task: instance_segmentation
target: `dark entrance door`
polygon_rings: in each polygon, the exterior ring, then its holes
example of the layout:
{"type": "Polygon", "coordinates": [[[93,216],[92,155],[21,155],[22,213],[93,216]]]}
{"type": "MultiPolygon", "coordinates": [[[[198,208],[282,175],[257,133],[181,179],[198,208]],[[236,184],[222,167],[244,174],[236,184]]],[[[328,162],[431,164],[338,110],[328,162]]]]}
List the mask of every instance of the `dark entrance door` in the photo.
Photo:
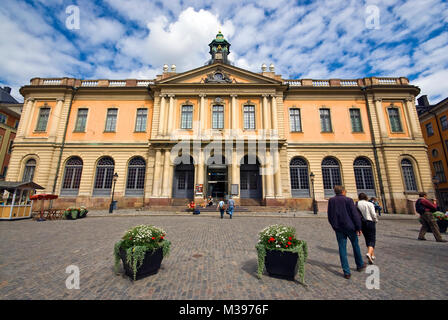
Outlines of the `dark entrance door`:
{"type": "Polygon", "coordinates": [[[211,196],[214,198],[224,198],[227,194],[228,179],[227,178],[227,165],[209,165],[207,169],[207,186],[208,184],[207,192],[207,196],[211,196]]]}
{"type": "Polygon", "coordinates": [[[194,199],[194,164],[180,164],[175,167],[173,182],[173,198],[183,198],[194,199]]]}
{"type": "Polygon", "coordinates": [[[256,164],[249,164],[247,155],[245,156],[242,161],[240,168],[240,198],[262,199],[262,183],[261,176],[259,172],[260,166],[257,158],[256,164]]]}

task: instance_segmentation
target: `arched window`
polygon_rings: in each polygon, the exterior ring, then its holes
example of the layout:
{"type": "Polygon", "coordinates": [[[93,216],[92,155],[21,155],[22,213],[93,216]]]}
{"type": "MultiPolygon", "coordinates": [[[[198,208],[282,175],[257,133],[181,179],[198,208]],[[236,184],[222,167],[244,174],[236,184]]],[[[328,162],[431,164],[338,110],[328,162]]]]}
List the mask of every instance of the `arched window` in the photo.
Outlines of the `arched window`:
{"type": "Polygon", "coordinates": [[[34,159],[30,159],[26,162],[25,166],[22,181],[24,182],[28,182],[33,181],[36,165],[36,160],[34,159]]]}
{"type": "Polygon", "coordinates": [[[127,182],[126,187],[126,195],[133,195],[131,196],[143,195],[144,189],[146,164],[145,160],[141,157],[135,157],[130,160],[128,168],[127,182]]]}
{"type": "Polygon", "coordinates": [[[308,167],[307,163],[304,159],[299,157],[296,157],[291,160],[290,165],[290,171],[291,189],[292,197],[310,197],[309,182],[308,167]]]}
{"type": "Polygon", "coordinates": [[[332,157],[326,157],[322,162],[322,170],[324,189],[324,196],[327,198],[331,197],[335,195],[334,190],[334,185],[341,185],[342,183],[340,168],[338,161],[332,157]]]}
{"type": "Polygon", "coordinates": [[[360,193],[364,193],[371,197],[376,197],[372,167],[370,161],[366,158],[360,157],[354,160],[354,170],[355,178],[357,189],[358,194],[360,193]]]}
{"type": "Polygon", "coordinates": [[[417,186],[413,167],[412,162],[408,159],[402,159],[401,164],[402,172],[405,184],[405,190],[408,191],[417,192],[417,186]]]}
{"type": "Polygon", "coordinates": [[[78,194],[81,177],[83,166],[83,162],[81,158],[77,157],[71,157],[66,163],[64,175],[61,192],[61,195],[66,195],[70,196],[72,195],[76,196],[78,194]]]}
{"type": "Polygon", "coordinates": [[[114,169],[114,160],[109,157],[104,157],[99,160],[97,165],[95,181],[93,195],[96,196],[105,196],[110,194],[111,189],[113,181],[114,169]]]}

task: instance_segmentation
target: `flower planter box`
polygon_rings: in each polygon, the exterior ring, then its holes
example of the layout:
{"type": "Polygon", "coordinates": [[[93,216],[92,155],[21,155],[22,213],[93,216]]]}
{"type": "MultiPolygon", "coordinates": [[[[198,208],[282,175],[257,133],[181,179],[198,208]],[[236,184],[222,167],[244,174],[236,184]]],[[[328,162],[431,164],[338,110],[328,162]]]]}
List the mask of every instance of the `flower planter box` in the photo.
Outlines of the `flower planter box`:
{"type": "Polygon", "coordinates": [[[79,218],[79,212],[78,210],[74,211],[73,210],[66,215],[66,219],[71,220],[75,220],[79,218]]]}
{"type": "MultiPolygon", "coordinates": [[[[440,233],[446,233],[448,225],[448,220],[438,220],[436,221],[439,228],[440,233]]],[[[427,233],[432,233],[431,229],[428,229],[427,233]]]]}
{"type": "Polygon", "coordinates": [[[277,250],[266,250],[265,263],[265,268],[269,275],[273,276],[277,276],[293,280],[296,275],[298,271],[298,253],[294,252],[281,251],[277,250]]]}
{"type": "MultiPolygon", "coordinates": [[[[153,251],[147,251],[141,266],[138,267],[135,279],[137,280],[141,279],[150,275],[156,274],[160,268],[163,257],[163,252],[162,248],[158,248],[157,250],[153,251]]],[[[132,266],[127,264],[127,255],[126,250],[120,248],[119,252],[123,265],[126,275],[133,279],[134,277],[132,266]]]]}

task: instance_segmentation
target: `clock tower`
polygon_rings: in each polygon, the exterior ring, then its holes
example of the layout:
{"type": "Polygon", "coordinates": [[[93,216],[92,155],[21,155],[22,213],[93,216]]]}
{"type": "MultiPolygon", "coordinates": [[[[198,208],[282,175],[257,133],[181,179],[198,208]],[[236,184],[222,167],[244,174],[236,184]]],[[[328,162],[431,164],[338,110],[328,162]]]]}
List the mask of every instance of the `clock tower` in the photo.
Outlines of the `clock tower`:
{"type": "Polygon", "coordinates": [[[220,30],[215,38],[209,45],[210,49],[211,59],[208,64],[212,64],[216,62],[220,62],[222,63],[229,64],[228,59],[228,55],[230,52],[229,47],[230,49],[230,43],[226,40],[225,40],[223,35],[220,30]]]}

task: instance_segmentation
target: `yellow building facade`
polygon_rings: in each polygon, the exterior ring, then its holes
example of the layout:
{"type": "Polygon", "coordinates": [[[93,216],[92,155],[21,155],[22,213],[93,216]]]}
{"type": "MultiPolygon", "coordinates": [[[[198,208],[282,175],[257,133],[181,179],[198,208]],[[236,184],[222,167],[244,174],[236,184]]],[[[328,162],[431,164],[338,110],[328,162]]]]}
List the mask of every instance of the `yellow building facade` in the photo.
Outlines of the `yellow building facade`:
{"type": "Polygon", "coordinates": [[[20,90],[25,99],[22,117],[15,141],[7,180],[32,180],[46,188],[43,192],[60,195],[55,206],[84,205],[90,208],[105,208],[109,205],[112,193],[120,208],[165,205],[183,205],[190,199],[200,200],[207,196],[221,198],[231,196],[241,205],[287,206],[310,211],[314,196],[321,211],[325,211],[327,199],[332,196],[334,184],[344,184],[349,197],[357,198],[359,191],[377,197],[389,212],[410,213],[419,191],[433,192],[430,167],[414,101],[420,90],[405,78],[319,79],[285,79],[276,73],[273,65],[256,73],[233,66],[226,61],[230,46],[220,32],[210,44],[211,61],[206,65],[183,73],[176,73],[175,66],[164,66],[163,73],[155,79],[141,80],[84,80],[69,78],[47,79],[35,78],[20,90]]]}

